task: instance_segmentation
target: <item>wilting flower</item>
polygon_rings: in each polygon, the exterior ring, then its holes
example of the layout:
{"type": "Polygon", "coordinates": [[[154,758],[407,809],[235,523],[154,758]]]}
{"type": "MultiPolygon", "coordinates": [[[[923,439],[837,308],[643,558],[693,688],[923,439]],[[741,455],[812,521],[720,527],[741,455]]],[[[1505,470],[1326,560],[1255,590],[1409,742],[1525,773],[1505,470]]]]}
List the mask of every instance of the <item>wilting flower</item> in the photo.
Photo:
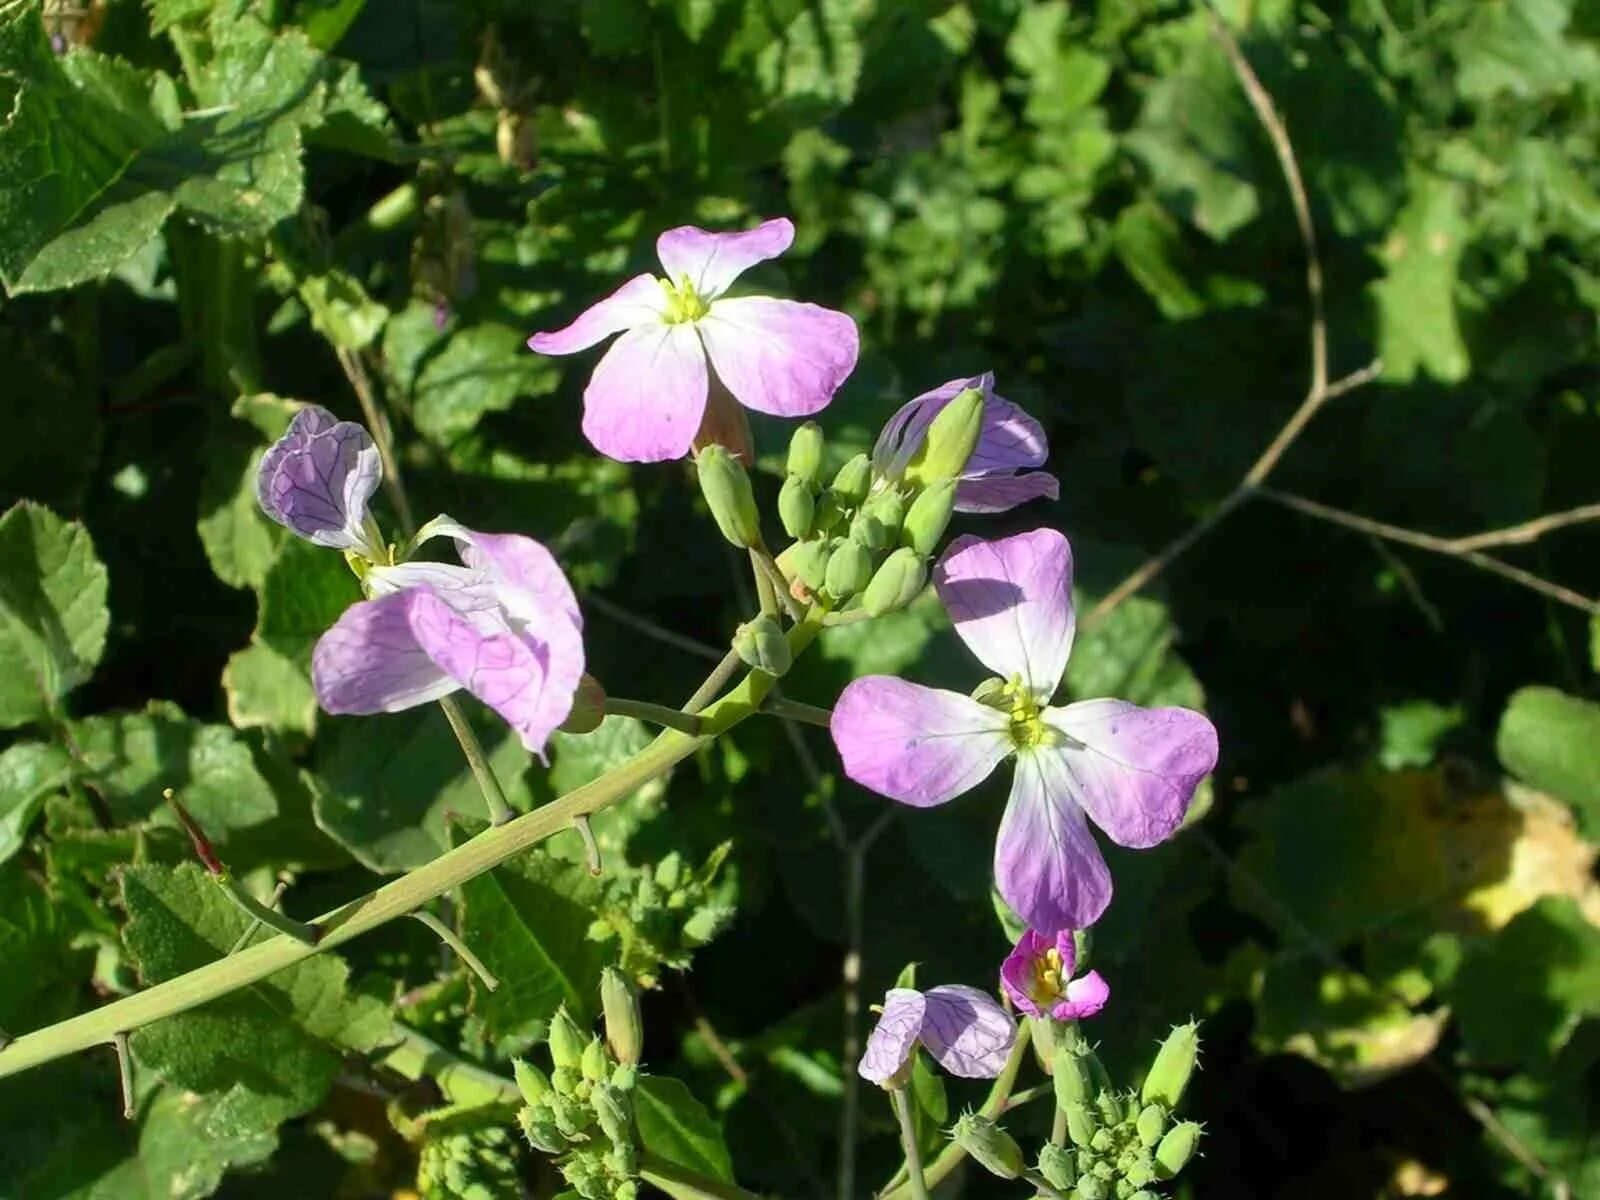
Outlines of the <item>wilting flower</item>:
{"type": "Polygon", "coordinates": [[[864,677],[847,685],[834,709],[830,727],[846,772],[855,782],[906,804],[923,807],[941,804],[981,783],[1003,759],[1015,755],[1018,764],[996,844],[995,877],[1002,898],[1034,929],[1085,928],[1100,916],[1111,899],[1111,879],[1085,816],[1121,846],[1144,848],[1162,842],[1179,827],[1200,781],[1216,766],[1216,731],[1203,715],[1178,707],[1147,709],[1115,699],[1092,699],[1057,708],[1048,706],[1065,670],[1074,633],[1070,547],[1060,532],[1042,529],[991,542],[965,536],[954,541],[935,570],[935,585],[958,633],[976,657],[998,675],[970,697],[885,676],[864,677]]]}
{"type": "Polygon", "coordinates": [[[688,452],[706,411],[710,368],[741,405],[760,412],[787,417],[810,415],[824,408],[855,365],[859,335],[850,316],[810,304],[767,297],[726,298],[724,292],[747,268],[782,254],[794,240],[792,222],[778,217],[745,232],[718,234],[687,225],[664,232],[656,243],[665,278],[639,274],[558,331],[533,334],[528,346],[542,354],[563,355],[585,350],[613,334],[622,333],[595,368],[585,392],[583,431],[597,450],[616,460],[648,462],[680,458],[688,452]]]}
{"type": "Polygon", "coordinates": [[[383,558],[382,540],[368,516],[367,506],[382,477],[379,453],[370,435],[361,425],[338,420],[324,408],[309,405],[295,415],[284,435],[262,457],[257,480],[258,504],[268,517],[316,545],[355,551],[374,562],[383,558]]]}
{"type": "Polygon", "coordinates": [[[1072,930],[1060,930],[1053,939],[1032,929],[1027,929],[1005,961],[1001,971],[1002,986],[1017,1008],[1033,1016],[1048,1016],[1060,1021],[1074,1020],[1092,1016],[1099,1012],[1109,998],[1109,987],[1099,973],[1092,970],[1075,980],[1076,954],[1072,930]]]}
{"type": "Polygon", "coordinates": [[[1017,405],[995,395],[992,371],[977,377],[952,380],[908,402],[891,417],[880,434],[873,451],[873,463],[879,473],[898,479],[914,461],[936,416],[963,390],[975,387],[983,392],[984,406],[980,439],[959,479],[955,510],[978,513],[1004,511],[1039,497],[1056,499],[1060,491],[1057,479],[1046,472],[1028,469],[1042,467],[1048,456],[1047,438],[1040,424],[1017,405]]]}
{"type": "Polygon", "coordinates": [[[371,568],[364,581],[373,598],[351,606],[319,640],[313,654],[313,680],[322,708],[335,715],[401,711],[464,688],[497,712],[514,728],[529,751],[542,754],[547,739],[569,714],[584,668],[581,616],[572,589],[550,552],[527,536],[477,533],[441,516],[421,531],[419,542],[441,535],[455,540],[463,566],[421,561],[371,568]]]}
{"type": "Polygon", "coordinates": [[[905,987],[888,990],[881,1016],[866,1045],[857,1069],[861,1077],[885,1087],[900,1087],[919,1040],[949,1074],[971,1078],[992,1078],[1000,1074],[1016,1038],[1016,1023],[991,996],[965,985],[942,985],[925,993],[905,987]]]}

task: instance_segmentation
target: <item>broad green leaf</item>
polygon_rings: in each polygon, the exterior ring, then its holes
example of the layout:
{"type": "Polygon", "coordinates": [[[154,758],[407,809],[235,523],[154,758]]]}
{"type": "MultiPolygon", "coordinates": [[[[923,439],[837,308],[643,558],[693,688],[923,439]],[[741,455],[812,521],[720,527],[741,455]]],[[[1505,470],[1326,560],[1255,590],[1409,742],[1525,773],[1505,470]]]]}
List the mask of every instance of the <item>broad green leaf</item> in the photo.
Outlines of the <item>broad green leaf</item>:
{"type": "Polygon", "coordinates": [[[635,1115],[641,1143],[651,1154],[719,1181],[733,1183],[732,1165],[719,1125],[700,1102],[681,1081],[669,1077],[641,1075],[634,1093],[635,1115]]]}
{"type": "Polygon", "coordinates": [[[334,269],[324,274],[311,276],[300,281],[298,293],[309,309],[313,326],[336,347],[351,351],[364,349],[377,338],[389,316],[388,310],[371,298],[358,280],[347,272],[334,269]]]}
{"type": "Polygon", "coordinates": [[[1113,243],[1117,256],[1138,285],[1155,301],[1163,316],[1169,320],[1180,320],[1199,316],[1206,308],[1204,298],[1192,287],[1180,268],[1181,244],[1177,226],[1158,206],[1145,202],[1125,208],[1114,226],[1113,243]]]}
{"type": "Polygon", "coordinates": [[[1440,742],[1453,730],[1461,726],[1465,720],[1465,713],[1460,706],[1443,706],[1431,701],[1417,700],[1380,709],[1381,735],[1379,762],[1386,769],[1397,770],[1409,767],[1426,767],[1433,762],[1440,742]]]}
{"type": "Polygon", "coordinates": [[[8,747],[0,756],[0,864],[20,851],[32,822],[49,794],[67,783],[72,775],[71,758],[63,747],[47,743],[23,742],[8,747]]]}
{"type": "Polygon", "coordinates": [[[548,358],[527,353],[524,333],[504,325],[486,323],[467,327],[452,336],[442,348],[423,362],[411,392],[413,415],[419,430],[436,441],[447,442],[471,431],[485,413],[508,410],[516,401],[551,393],[559,380],[560,371],[548,358]]]}
{"type": "Polygon", "coordinates": [[[316,726],[317,700],[303,665],[268,644],[253,640],[250,645],[230,656],[222,676],[222,685],[226,694],[229,719],[238,728],[264,727],[311,734],[316,726]]]}
{"type": "Polygon", "coordinates": [[[1574,0],[1491,0],[1470,6],[1472,17],[1455,38],[1452,47],[1459,69],[1459,88],[1464,97],[1488,101],[1507,94],[1513,97],[1534,97],[1565,92],[1579,84],[1593,84],[1600,76],[1600,52],[1589,40],[1565,36],[1574,12],[1574,0]]]}
{"type": "Polygon", "coordinates": [[[668,0],[680,27],[691,42],[698,42],[709,28],[716,17],[721,0],[668,0]]]}
{"type": "Polygon", "coordinates": [[[949,626],[942,606],[930,590],[906,608],[883,618],[824,630],[819,642],[822,658],[848,664],[853,675],[899,673],[919,660],[928,644],[940,630],[949,626]]]}
{"type": "Polygon", "coordinates": [[[1495,745],[1503,767],[1526,782],[1571,804],[1578,816],[1580,828],[1592,837],[1600,833],[1600,704],[1574,697],[1548,687],[1527,687],[1514,694],[1501,720],[1495,745]]]}
{"type": "Polygon", "coordinates": [[[1409,200],[1379,253],[1386,274],[1370,287],[1378,316],[1378,342],[1387,379],[1407,383],[1423,373],[1445,382],[1461,380],[1471,365],[1458,323],[1455,295],[1459,266],[1468,231],[1462,211],[1461,189],[1456,183],[1421,171],[1412,173],[1409,200]]]}
{"type": "Polygon", "coordinates": [[[256,474],[265,447],[241,422],[228,420],[224,429],[208,441],[207,460],[201,482],[198,533],[214,572],[223,582],[235,587],[260,588],[289,533],[262,514],[256,500],[256,474]]]}
{"type": "Polygon", "coordinates": [[[56,713],[62,697],[89,677],[104,649],[109,617],[106,601],[107,576],[85,527],[74,522],[65,522],[41,506],[25,503],[11,507],[0,520],[0,727],[12,727],[56,713]]]}
{"type": "Polygon", "coordinates": [[[13,863],[0,866],[0,960],[6,967],[0,978],[0,1028],[13,1035],[47,1025],[73,1014],[82,999],[78,991],[87,985],[94,955],[72,940],[79,929],[72,911],[58,904],[32,874],[13,863]]]}
{"type": "Polygon", "coordinates": [[[1117,606],[1107,617],[1075,638],[1064,684],[1073,699],[1113,697],[1148,706],[1180,706],[1204,709],[1204,693],[1193,673],[1172,647],[1177,635],[1165,606],[1158,601],[1136,596],[1117,606]]]}

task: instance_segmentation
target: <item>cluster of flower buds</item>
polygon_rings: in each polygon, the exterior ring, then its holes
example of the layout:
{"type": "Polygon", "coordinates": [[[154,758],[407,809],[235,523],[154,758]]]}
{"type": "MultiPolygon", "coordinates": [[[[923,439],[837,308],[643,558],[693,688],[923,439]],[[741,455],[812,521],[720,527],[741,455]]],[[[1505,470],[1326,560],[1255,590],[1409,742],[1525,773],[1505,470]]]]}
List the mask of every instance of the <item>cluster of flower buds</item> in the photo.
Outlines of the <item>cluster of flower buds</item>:
{"type": "Polygon", "coordinates": [[[514,1143],[504,1126],[480,1124],[482,1117],[474,1117],[473,1128],[431,1130],[420,1151],[416,1187],[421,1200],[475,1200],[480,1197],[518,1194],[520,1188],[514,1143]]]}
{"type": "Polygon", "coordinates": [[[518,1113],[518,1123],[532,1147],[556,1157],[563,1177],[583,1200],[634,1200],[641,1193],[638,1181],[638,1147],[633,1118],[633,1096],[642,1044],[642,1029],[636,994],[620,974],[609,967],[601,985],[607,1037],[587,1037],[563,1007],[552,1020],[547,1041],[554,1070],[548,1076],[532,1063],[519,1059],[514,1065],[516,1083],[525,1103],[518,1113]]]}
{"type": "Polygon", "coordinates": [[[653,866],[643,866],[636,875],[612,875],[610,891],[597,920],[590,926],[589,937],[597,941],[619,940],[621,971],[645,986],[653,988],[662,968],[686,969],[694,951],[708,943],[730,923],[736,910],[714,898],[711,887],[732,843],[719,845],[698,869],[690,868],[678,851],[671,852],[653,866]]]}

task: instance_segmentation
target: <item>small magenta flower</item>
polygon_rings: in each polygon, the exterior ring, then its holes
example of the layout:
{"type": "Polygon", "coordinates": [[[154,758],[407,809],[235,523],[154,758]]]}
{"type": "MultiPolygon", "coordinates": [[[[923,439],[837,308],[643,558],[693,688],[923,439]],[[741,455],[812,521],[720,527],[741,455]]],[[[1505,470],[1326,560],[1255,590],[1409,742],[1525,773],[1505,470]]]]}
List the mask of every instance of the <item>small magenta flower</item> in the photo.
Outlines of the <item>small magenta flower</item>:
{"type": "Polygon", "coordinates": [[[1041,467],[1048,458],[1048,445],[1042,425],[1017,405],[995,395],[992,371],[979,376],[952,380],[909,401],[892,416],[880,434],[873,451],[873,463],[879,473],[898,480],[920,451],[935,417],[964,389],[977,388],[984,394],[984,408],[979,441],[959,478],[955,510],[980,514],[1004,511],[1036,498],[1058,498],[1059,482],[1049,473],[1029,469],[1041,467]]]}
{"type": "Polygon", "coordinates": [[[1109,996],[1109,987],[1099,973],[1092,970],[1075,980],[1076,954],[1072,930],[1061,930],[1051,939],[1033,929],[1027,929],[1000,969],[1002,986],[1018,1009],[1033,1016],[1047,1016],[1059,1021],[1075,1020],[1093,1016],[1103,1008],[1109,996]]]}
{"type": "Polygon", "coordinates": [[[370,568],[364,579],[372,599],[353,604],[319,640],[313,652],[313,681],[322,708],[333,714],[366,714],[404,710],[464,688],[506,719],[530,751],[542,755],[546,739],[568,716],[585,667],[581,617],[573,591],[553,556],[538,542],[520,535],[479,534],[441,515],[420,532],[417,544],[440,535],[455,540],[463,566],[421,561],[370,568]]]}
{"type": "Polygon", "coordinates": [[[381,479],[381,462],[374,442],[362,425],[338,420],[324,408],[309,405],[295,415],[284,435],[263,455],[257,478],[257,502],[267,516],[299,536],[321,546],[354,551],[373,561],[383,560],[382,540],[368,516],[367,506],[381,479]]]}
{"type": "Polygon", "coordinates": [[[919,1041],[948,1073],[966,1078],[993,1078],[1001,1072],[1016,1039],[1016,1024],[995,999],[973,987],[944,984],[925,993],[905,987],[888,990],[880,1019],[869,1038],[858,1066],[858,1074],[871,1082],[890,1088],[903,1087],[916,1046],[919,1041]]]}
{"type": "Polygon", "coordinates": [[[657,240],[657,253],[666,277],[639,274],[558,331],[535,333],[527,343],[535,352],[557,356],[580,352],[617,333],[622,333],[595,368],[585,392],[584,434],[599,452],[619,461],[650,462],[680,458],[687,454],[706,413],[710,369],[742,406],[774,416],[807,416],[823,409],[855,366],[860,338],[850,316],[810,304],[767,297],[726,298],[724,292],[746,269],[784,253],[794,240],[792,222],[780,217],[743,232],[718,235],[689,225],[668,230],[657,240]]]}
{"type": "Polygon", "coordinates": [[[1085,818],[1090,818],[1118,845],[1143,849],[1163,841],[1180,826],[1197,786],[1217,763],[1217,733],[1204,715],[1178,707],[1147,709],[1115,699],[1092,699],[1057,708],[1048,705],[1065,671],[1075,628],[1070,596],[1072,557],[1066,538],[1054,530],[1042,529],[991,542],[967,536],[953,542],[934,571],[936,588],[961,638],[980,661],[998,674],[970,697],[885,676],[864,677],[847,685],[833,711],[831,731],[848,777],[879,794],[919,808],[941,804],[980,784],[1005,757],[1018,762],[996,845],[995,880],[1004,900],[1034,929],[1087,928],[1102,914],[1111,897],[1110,874],[1085,818]]]}

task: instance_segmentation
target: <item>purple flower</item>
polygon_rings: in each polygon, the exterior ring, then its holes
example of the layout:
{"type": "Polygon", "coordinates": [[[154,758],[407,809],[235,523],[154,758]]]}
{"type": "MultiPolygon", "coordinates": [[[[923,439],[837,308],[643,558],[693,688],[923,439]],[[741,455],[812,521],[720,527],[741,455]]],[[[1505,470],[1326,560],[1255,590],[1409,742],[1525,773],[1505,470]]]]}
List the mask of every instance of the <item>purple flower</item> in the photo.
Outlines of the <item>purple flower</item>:
{"type": "Polygon", "coordinates": [[[367,506],[382,477],[378,451],[368,432],[358,424],[340,421],[322,407],[308,406],[297,412],[283,436],[263,455],[257,478],[257,502],[267,516],[299,536],[321,546],[355,551],[372,561],[385,560],[381,538],[367,516],[367,506]]]}
{"type": "Polygon", "coordinates": [[[994,375],[989,371],[977,377],[952,380],[908,402],[892,416],[880,434],[873,452],[874,465],[881,474],[899,479],[923,444],[933,420],[963,389],[979,388],[985,397],[980,439],[960,477],[955,510],[976,513],[1000,512],[1040,497],[1056,499],[1060,491],[1057,479],[1046,472],[1023,469],[1043,466],[1049,454],[1042,426],[1018,406],[994,394],[994,375]]]}
{"type": "Polygon", "coordinates": [[[581,617],[572,589],[552,555],[539,543],[524,536],[477,533],[439,516],[419,534],[419,543],[437,535],[454,538],[463,566],[423,561],[371,568],[364,581],[374,598],[352,605],[318,641],[313,654],[313,680],[322,708],[335,715],[401,711],[464,688],[496,711],[514,728],[529,751],[542,755],[545,741],[569,714],[584,667],[581,617]]]}
{"type": "Polygon", "coordinates": [[[1075,1020],[1093,1016],[1103,1008],[1109,996],[1109,987],[1099,973],[1092,970],[1080,978],[1072,978],[1076,965],[1076,954],[1072,930],[1061,930],[1051,939],[1033,929],[1027,929],[1001,967],[1001,984],[1017,1008],[1033,1016],[1048,1016],[1059,1021],[1075,1020]]]}
{"type": "Polygon", "coordinates": [[[953,542],[935,570],[935,585],[959,635],[979,660],[999,675],[970,697],[878,675],[849,683],[833,710],[831,730],[846,772],[855,782],[903,803],[923,807],[941,804],[981,783],[1005,757],[1016,756],[1017,768],[996,844],[995,877],[1002,898],[1034,929],[1085,928],[1100,916],[1110,900],[1112,880],[1085,817],[1121,846],[1143,848],[1162,842],[1180,826],[1198,784],[1217,763],[1217,737],[1205,716],[1182,708],[1147,709],[1114,699],[1087,700],[1058,708],[1047,706],[1065,670],[1074,632],[1070,547],[1061,533],[1044,528],[989,543],[967,536],[953,542]]]}
{"type": "Polygon", "coordinates": [[[889,1088],[903,1086],[916,1045],[920,1041],[949,1074],[971,1078],[993,1078],[1001,1072],[1016,1039],[1016,1023],[992,997],[970,986],[944,984],[925,993],[906,988],[889,989],[880,1019],[869,1038],[858,1066],[858,1074],[872,1082],[889,1088]]]}
{"type": "Polygon", "coordinates": [[[780,217],[741,233],[716,234],[689,225],[668,230],[656,242],[666,279],[640,273],[560,330],[532,335],[528,346],[542,354],[563,355],[585,350],[613,334],[623,333],[598,363],[586,389],[583,431],[598,451],[620,461],[654,462],[684,457],[699,429],[707,402],[708,366],[743,406],[775,416],[806,416],[823,409],[855,366],[859,333],[848,315],[809,304],[766,297],[725,298],[726,289],[749,267],[782,254],[794,240],[791,221],[780,217]]]}

